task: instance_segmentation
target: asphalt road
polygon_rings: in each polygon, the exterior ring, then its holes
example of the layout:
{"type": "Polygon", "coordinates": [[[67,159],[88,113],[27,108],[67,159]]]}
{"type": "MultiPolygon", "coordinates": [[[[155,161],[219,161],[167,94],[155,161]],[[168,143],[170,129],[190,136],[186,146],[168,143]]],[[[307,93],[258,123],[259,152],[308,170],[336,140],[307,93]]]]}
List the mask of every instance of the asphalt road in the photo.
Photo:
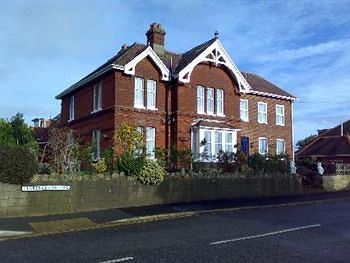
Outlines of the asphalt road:
{"type": "Polygon", "coordinates": [[[335,201],[330,203],[299,206],[245,210],[232,212],[223,212],[186,218],[113,228],[77,232],[5,241],[0,242],[0,262],[147,262],[350,262],[350,203],[346,201],[335,201]]]}

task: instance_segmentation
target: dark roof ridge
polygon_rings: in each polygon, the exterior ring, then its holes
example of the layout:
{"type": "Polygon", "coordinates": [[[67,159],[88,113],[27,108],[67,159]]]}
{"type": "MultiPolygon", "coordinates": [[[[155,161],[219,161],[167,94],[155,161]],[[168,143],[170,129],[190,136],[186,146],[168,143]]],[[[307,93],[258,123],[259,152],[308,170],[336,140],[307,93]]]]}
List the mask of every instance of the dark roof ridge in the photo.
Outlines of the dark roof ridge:
{"type": "MultiPolygon", "coordinates": [[[[349,123],[350,125],[350,119],[345,121],[344,121],[332,128],[330,128],[326,131],[324,133],[320,134],[320,136],[325,137],[325,134],[327,137],[327,134],[332,132],[333,131],[334,131],[339,128],[342,128],[340,127],[343,123],[344,126],[344,124],[348,124],[349,123]]],[[[340,134],[339,136],[341,136],[340,134]]]]}

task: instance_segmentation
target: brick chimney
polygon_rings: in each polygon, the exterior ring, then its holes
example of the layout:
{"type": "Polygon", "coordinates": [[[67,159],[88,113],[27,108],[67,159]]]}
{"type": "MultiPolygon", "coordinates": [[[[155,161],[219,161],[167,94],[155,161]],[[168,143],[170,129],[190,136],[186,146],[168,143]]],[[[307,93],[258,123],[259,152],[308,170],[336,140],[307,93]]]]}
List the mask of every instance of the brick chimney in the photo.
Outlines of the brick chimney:
{"type": "Polygon", "coordinates": [[[161,25],[157,23],[152,23],[150,26],[150,27],[146,34],[147,38],[147,45],[150,45],[157,54],[162,55],[164,54],[164,43],[166,31],[161,27],[161,25]]]}

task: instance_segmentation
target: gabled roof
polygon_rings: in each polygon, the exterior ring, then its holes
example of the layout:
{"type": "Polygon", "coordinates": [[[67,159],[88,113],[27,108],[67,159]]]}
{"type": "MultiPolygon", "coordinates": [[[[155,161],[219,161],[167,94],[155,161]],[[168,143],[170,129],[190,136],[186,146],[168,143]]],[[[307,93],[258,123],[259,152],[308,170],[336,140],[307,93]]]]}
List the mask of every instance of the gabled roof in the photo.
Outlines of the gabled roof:
{"type": "Polygon", "coordinates": [[[350,156],[350,140],[348,136],[320,136],[317,138],[297,153],[298,157],[308,156],[323,157],[350,156]]]}
{"type": "MultiPolygon", "coordinates": [[[[161,65],[161,68],[165,66],[169,72],[176,75],[186,68],[190,67],[188,70],[191,72],[191,63],[193,64],[198,57],[203,54],[204,51],[209,52],[209,47],[212,46],[214,50],[218,50],[218,54],[220,57],[215,58],[218,63],[223,63],[227,65],[236,77],[239,83],[241,91],[264,96],[270,96],[285,99],[294,100],[295,97],[263,78],[253,73],[241,72],[238,69],[226,52],[220,42],[217,38],[213,38],[201,44],[182,54],[178,54],[165,50],[164,49],[164,54],[157,54],[155,55],[161,65]]],[[[132,61],[150,46],[138,43],[135,43],[130,46],[121,50],[115,55],[95,70],[56,96],[55,99],[60,99],[75,90],[80,88],[85,84],[103,74],[113,69],[124,70],[126,65],[132,61]]],[[[211,56],[216,54],[211,53],[207,53],[211,56]]],[[[128,69],[131,73],[134,70],[128,69]]],[[[163,76],[170,74],[163,74],[163,76]]]]}
{"type": "Polygon", "coordinates": [[[344,124],[340,124],[334,127],[335,128],[328,129],[328,130],[321,133],[320,136],[334,136],[341,135],[342,125],[343,127],[343,135],[345,135],[350,134],[350,120],[348,120],[343,123],[344,124]]]}
{"type": "Polygon", "coordinates": [[[207,48],[216,41],[216,38],[214,38],[201,44],[182,54],[181,58],[174,72],[176,74],[177,74],[183,69],[191,62],[197,57],[207,48]]]}
{"type": "Polygon", "coordinates": [[[283,90],[277,86],[258,75],[254,73],[242,72],[243,76],[247,80],[251,87],[252,88],[251,93],[254,93],[258,95],[267,95],[269,94],[274,95],[278,95],[287,98],[295,99],[295,97],[289,93],[283,90]]]}

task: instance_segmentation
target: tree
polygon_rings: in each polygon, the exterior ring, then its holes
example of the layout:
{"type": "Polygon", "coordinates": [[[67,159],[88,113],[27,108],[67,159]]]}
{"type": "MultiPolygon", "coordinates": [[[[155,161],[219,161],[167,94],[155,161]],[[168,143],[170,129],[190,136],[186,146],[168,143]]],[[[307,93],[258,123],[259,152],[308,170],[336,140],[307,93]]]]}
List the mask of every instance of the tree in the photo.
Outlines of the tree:
{"type": "Polygon", "coordinates": [[[15,144],[15,140],[12,135],[12,128],[9,122],[3,119],[0,119],[0,146],[9,145],[13,145],[15,144]]]}
{"type": "Polygon", "coordinates": [[[24,146],[34,153],[36,153],[38,149],[38,145],[35,139],[33,131],[25,122],[23,118],[23,114],[18,113],[9,120],[0,119],[0,145],[15,145],[13,144],[24,146]]]}
{"type": "Polygon", "coordinates": [[[126,153],[131,154],[139,151],[143,148],[144,144],[144,140],[143,135],[139,132],[137,131],[136,127],[131,124],[126,123],[122,123],[121,125],[114,136],[114,140],[117,144],[117,148],[116,150],[122,153],[126,153]]]}
{"type": "Polygon", "coordinates": [[[318,136],[316,135],[311,135],[309,136],[308,136],[303,139],[299,140],[296,144],[296,145],[298,148],[298,150],[301,150],[302,149],[314,139],[318,136]]]}

